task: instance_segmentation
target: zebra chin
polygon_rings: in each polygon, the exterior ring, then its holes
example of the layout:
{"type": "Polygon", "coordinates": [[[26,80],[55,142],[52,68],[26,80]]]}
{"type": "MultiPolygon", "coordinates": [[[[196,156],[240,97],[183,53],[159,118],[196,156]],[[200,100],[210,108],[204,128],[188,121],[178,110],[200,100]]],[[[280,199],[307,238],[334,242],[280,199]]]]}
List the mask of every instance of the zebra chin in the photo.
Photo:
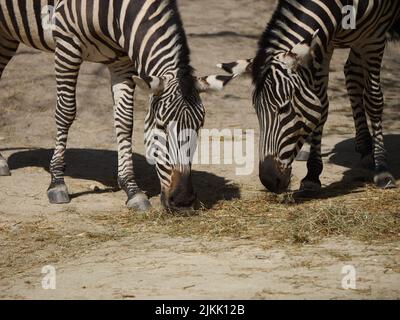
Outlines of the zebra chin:
{"type": "Polygon", "coordinates": [[[259,177],[262,184],[270,191],[274,193],[282,193],[287,192],[291,181],[291,167],[283,167],[277,159],[272,156],[267,156],[264,160],[260,162],[259,167],[259,177]]]}
{"type": "Polygon", "coordinates": [[[170,210],[193,209],[195,203],[197,199],[196,193],[194,191],[192,183],[191,175],[190,171],[187,173],[182,173],[178,171],[173,171],[171,183],[170,187],[168,188],[163,187],[161,191],[161,202],[164,207],[170,210]]]}

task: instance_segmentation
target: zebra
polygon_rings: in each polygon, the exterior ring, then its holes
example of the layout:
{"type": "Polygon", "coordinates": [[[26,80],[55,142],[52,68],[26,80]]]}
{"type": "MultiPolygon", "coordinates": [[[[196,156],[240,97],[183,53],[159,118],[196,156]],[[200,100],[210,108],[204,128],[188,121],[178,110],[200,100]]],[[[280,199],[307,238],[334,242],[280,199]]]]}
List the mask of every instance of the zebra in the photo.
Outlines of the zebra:
{"type": "MultiPolygon", "coordinates": [[[[231,80],[232,76],[213,76],[196,78],[190,63],[190,52],[176,0],[0,0],[0,75],[18,49],[20,43],[47,52],[54,52],[57,89],[57,103],[55,115],[57,132],[54,154],[50,164],[51,182],[47,192],[50,203],[59,204],[71,202],[64,179],[65,163],[64,159],[69,129],[76,117],[76,87],[81,64],[85,61],[100,63],[108,67],[111,77],[115,126],[118,145],[118,183],[128,196],[127,204],[129,208],[145,211],[151,207],[148,198],[137,185],[132,160],[132,142],[134,107],[133,97],[136,86],[147,91],[150,97],[148,114],[145,120],[145,141],[147,148],[163,148],[164,152],[155,154],[154,159],[161,187],[161,199],[164,206],[171,209],[192,206],[196,198],[191,179],[191,161],[179,161],[185,156],[180,148],[183,143],[174,138],[187,128],[197,133],[204,124],[205,112],[199,93],[221,89],[231,80]],[[174,131],[168,129],[174,122],[176,127],[174,131]],[[150,134],[155,129],[159,134],[150,134]]],[[[6,175],[10,173],[5,159],[0,157],[0,174],[6,175]]]]}
{"type": "Polygon", "coordinates": [[[217,65],[222,69],[233,74],[252,75],[254,87],[253,102],[259,121],[261,133],[259,175],[262,184],[269,190],[276,193],[286,192],[290,184],[292,164],[305,142],[310,141],[310,152],[307,164],[307,176],[302,180],[300,190],[306,194],[318,192],[321,188],[320,176],[323,169],[321,150],[321,143],[324,125],[327,121],[329,105],[327,90],[331,57],[335,48],[350,48],[350,53],[344,68],[347,88],[351,103],[356,130],[356,151],[361,154],[362,159],[372,158],[375,172],[374,181],[379,188],[396,188],[396,181],[388,169],[382,129],[382,116],[384,103],[380,80],[381,65],[388,38],[387,34],[398,35],[400,30],[400,2],[396,0],[280,0],[274,13],[259,42],[259,47],[255,58],[217,65]],[[356,14],[356,27],[351,29],[344,27],[342,20],[349,4],[356,14]],[[367,117],[371,122],[372,136],[369,130],[367,117]]]}

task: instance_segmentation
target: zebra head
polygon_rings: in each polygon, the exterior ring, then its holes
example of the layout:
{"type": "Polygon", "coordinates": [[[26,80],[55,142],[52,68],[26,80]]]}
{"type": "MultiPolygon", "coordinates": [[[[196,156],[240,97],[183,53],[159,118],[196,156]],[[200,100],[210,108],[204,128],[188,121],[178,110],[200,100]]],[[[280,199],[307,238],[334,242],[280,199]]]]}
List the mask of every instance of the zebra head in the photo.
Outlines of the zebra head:
{"type": "Polygon", "coordinates": [[[197,145],[197,139],[199,131],[204,124],[205,116],[205,110],[199,94],[203,92],[214,91],[220,91],[234,76],[211,76],[190,80],[190,87],[182,83],[182,79],[175,76],[153,77],[134,77],[135,83],[141,88],[147,90],[150,94],[150,108],[145,121],[145,134],[146,158],[150,163],[155,165],[161,186],[161,202],[167,209],[174,209],[192,206],[197,198],[193,188],[191,172],[192,161],[197,145]]]}
{"type": "Polygon", "coordinates": [[[276,193],[286,192],[290,184],[292,163],[301,149],[308,135],[314,130],[322,115],[322,105],[314,86],[312,73],[314,68],[310,65],[314,54],[311,43],[302,42],[289,51],[272,52],[264,51],[253,60],[240,60],[236,62],[217,65],[226,71],[237,75],[244,74],[253,75],[255,88],[253,94],[253,104],[257,114],[260,126],[259,165],[259,177],[264,186],[269,190],[276,193]]]}

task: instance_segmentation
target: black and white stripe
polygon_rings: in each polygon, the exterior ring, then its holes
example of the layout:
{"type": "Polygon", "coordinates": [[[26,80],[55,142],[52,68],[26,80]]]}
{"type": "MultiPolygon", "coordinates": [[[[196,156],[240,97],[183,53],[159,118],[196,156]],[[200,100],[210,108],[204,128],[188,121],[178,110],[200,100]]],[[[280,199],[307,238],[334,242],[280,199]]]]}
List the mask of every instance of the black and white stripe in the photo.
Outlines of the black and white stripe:
{"type": "Polygon", "coordinates": [[[307,163],[308,173],[302,183],[302,189],[309,191],[319,190],[321,184],[319,178],[323,168],[321,153],[321,142],[323,131],[328,115],[329,103],[327,93],[330,61],[335,48],[352,48],[345,70],[347,85],[353,110],[357,134],[357,150],[365,157],[372,151],[375,168],[375,183],[382,188],[395,187],[395,180],[388,170],[382,132],[383,97],[380,81],[381,64],[387,40],[387,32],[393,27],[397,26],[400,16],[400,2],[396,0],[280,0],[278,6],[259,43],[259,50],[254,60],[222,65],[223,68],[234,73],[252,72],[255,87],[253,101],[260,123],[260,178],[264,185],[272,191],[279,192],[287,190],[290,180],[291,165],[307,138],[311,145],[310,156],[307,163]],[[347,29],[342,26],[343,8],[348,5],[354,6],[357,13],[355,29],[347,29]],[[367,118],[371,121],[372,136],[368,128],[367,118]]]}
{"type": "MultiPolygon", "coordinates": [[[[61,1],[27,0],[0,0],[1,19],[0,42],[0,72],[4,69],[17,49],[20,42],[43,51],[54,51],[57,86],[57,106],[56,111],[57,135],[55,150],[50,167],[52,179],[48,192],[50,201],[54,203],[64,203],[70,201],[64,180],[65,164],[64,157],[67,144],[68,132],[75,118],[76,112],[76,87],[80,66],[84,60],[106,64],[111,74],[115,116],[115,125],[118,143],[118,176],[120,186],[128,194],[128,207],[146,210],[150,205],[146,197],[136,184],[132,158],[132,140],[134,103],[133,96],[136,84],[148,90],[151,95],[150,109],[145,125],[147,132],[156,127],[166,134],[165,141],[171,140],[166,127],[172,122],[176,122],[179,128],[190,128],[197,132],[204,122],[204,109],[198,93],[211,89],[221,89],[230,78],[209,77],[201,79],[194,78],[189,56],[189,50],[181,20],[175,0],[65,0],[61,1]],[[51,31],[43,27],[43,9],[48,6],[54,6],[54,27],[51,31]]],[[[157,157],[157,171],[160,178],[164,203],[168,207],[190,206],[195,198],[190,179],[190,163],[182,167],[181,163],[174,163],[157,157]]],[[[173,149],[169,143],[165,159],[170,159],[169,153],[179,154],[180,150],[173,149]]],[[[148,147],[154,143],[151,138],[146,140],[148,147]]]]}

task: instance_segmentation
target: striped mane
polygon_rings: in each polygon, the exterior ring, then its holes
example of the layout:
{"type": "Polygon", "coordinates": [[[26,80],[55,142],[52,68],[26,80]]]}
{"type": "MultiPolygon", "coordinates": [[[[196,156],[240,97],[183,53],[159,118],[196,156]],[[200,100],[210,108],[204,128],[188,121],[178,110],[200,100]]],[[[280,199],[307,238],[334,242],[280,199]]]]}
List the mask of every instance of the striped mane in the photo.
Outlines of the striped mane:
{"type": "Polygon", "coordinates": [[[171,10],[172,16],[170,22],[176,26],[176,33],[178,36],[178,40],[177,45],[180,47],[178,59],[178,77],[181,91],[184,98],[191,96],[195,87],[194,73],[194,69],[190,66],[190,50],[187,41],[186,33],[185,33],[182,20],[179,11],[176,0],[167,0],[168,2],[167,9],[171,10]]]}
{"type": "Polygon", "coordinates": [[[285,21],[286,17],[282,13],[283,9],[288,6],[287,0],[280,0],[274,13],[271,19],[263,33],[258,43],[258,50],[255,58],[253,64],[253,82],[256,88],[257,88],[264,83],[266,75],[267,65],[271,57],[271,51],[268,49],[272,49],[271,44],[272,40],[277,40],[278,44],[281,40],[277,34],[271,31],[277,26],[277,21],[285,21]]]}
{"type": "Polygon", "coordinates": [[[181,47],[179,59],[179,69],[178,76],[183,97],[187,97],[191,95],[195,87],[194,76],[194,70],[190,64],[190,50],[187,42],[187,38],[184,30],[182,21],[177,5],[176,0],[171,0],[171,4],[174,13],[173,20],[176,24],[179,37],[179,43],[181,47]]]}

